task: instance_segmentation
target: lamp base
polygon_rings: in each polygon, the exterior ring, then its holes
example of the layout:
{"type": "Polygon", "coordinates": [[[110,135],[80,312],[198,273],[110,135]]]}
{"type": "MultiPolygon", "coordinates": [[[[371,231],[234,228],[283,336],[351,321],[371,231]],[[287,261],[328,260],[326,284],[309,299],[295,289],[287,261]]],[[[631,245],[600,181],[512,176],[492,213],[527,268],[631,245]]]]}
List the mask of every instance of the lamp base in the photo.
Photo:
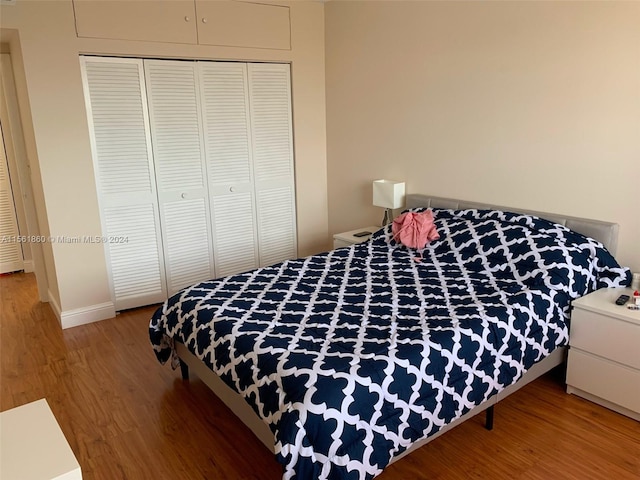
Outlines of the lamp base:
{"type": "Polygon", "coordinates": [[[392,210],[388,208],[385,208],[383,217],[382,224],[383,227],[391,223],[392,215],[392,210]]]}

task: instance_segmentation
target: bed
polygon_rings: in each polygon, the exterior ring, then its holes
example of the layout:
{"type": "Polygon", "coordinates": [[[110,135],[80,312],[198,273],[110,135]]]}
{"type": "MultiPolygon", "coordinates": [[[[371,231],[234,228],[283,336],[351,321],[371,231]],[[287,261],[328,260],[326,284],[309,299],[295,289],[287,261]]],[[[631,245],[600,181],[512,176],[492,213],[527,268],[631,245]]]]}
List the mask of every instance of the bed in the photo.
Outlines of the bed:
{"type": "Polygon", "coordinates": [[[408,195],[407,209],[432,208],[440,237],[418,253],[395,242],[389,227],[377,231],[368,242],[195,285],[175,294],[156,311],[150,323],[150,339],[159,361],[181,366],[184,378],[190,371],[202,379],[256,435],[283,465],[283,478],[370,479],[377,475],[388,465],[470,417],[490,408],[515,390],[564,361],[571,300],[598,288],[628,285],[631,273],[616,263],[617,224],[421,195],[408,195]]]}

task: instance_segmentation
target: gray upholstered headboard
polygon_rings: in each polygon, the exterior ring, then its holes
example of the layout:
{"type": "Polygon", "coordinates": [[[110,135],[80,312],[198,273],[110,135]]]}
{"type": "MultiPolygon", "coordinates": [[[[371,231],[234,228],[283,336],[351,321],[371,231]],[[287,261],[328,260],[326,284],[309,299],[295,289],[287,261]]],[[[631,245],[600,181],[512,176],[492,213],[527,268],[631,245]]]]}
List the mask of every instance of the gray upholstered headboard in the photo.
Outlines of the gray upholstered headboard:
{"type": "Polygon", "coordinates": [[[406,208],[428,207],[435,208],[460,209],[476,208],[477,209],[491,209],[530,214],[561,224],[573,230],[602,242],[611,254],[615,255],[617,247],[619,225],[614,223],[577,217],[565,216],[558,214],[542,212],[462,200],[418,194],[408,194],[406,197],[406,208]]]}

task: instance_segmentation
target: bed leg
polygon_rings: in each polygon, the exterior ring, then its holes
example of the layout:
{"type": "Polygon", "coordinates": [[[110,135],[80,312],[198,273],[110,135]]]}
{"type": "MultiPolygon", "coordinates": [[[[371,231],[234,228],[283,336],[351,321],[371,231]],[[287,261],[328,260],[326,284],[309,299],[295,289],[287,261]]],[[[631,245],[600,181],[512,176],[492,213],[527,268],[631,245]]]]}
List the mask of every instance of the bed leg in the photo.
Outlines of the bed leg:
{"type": "Polygon", "coordinates": [[[488,431],[493,429],[494,417],[494,405],[491,406],[486,409],[486,416],[485,427],[488,431]]]}
{"type": "Polygon", "coordinates": [[[179,362],[182,378],[184,380],[189,380],[189,368],[187,364],[186,364],[181,358],[179,362]]]}

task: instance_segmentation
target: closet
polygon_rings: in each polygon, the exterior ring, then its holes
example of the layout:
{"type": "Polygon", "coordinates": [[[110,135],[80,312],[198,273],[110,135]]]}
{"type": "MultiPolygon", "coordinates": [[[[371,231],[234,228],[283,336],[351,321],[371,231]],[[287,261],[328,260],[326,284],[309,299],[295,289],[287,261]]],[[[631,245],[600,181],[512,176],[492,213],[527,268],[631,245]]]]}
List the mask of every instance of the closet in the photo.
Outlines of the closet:
{"type": "Polygon", "coordinates": [[[106,253],[115,307],[119,310],[162,301],[168,296],[193,283],[249,270],[295,257],[297,253],[289,64],[126,59],[84,56],[81,61],[106,253]]]}

